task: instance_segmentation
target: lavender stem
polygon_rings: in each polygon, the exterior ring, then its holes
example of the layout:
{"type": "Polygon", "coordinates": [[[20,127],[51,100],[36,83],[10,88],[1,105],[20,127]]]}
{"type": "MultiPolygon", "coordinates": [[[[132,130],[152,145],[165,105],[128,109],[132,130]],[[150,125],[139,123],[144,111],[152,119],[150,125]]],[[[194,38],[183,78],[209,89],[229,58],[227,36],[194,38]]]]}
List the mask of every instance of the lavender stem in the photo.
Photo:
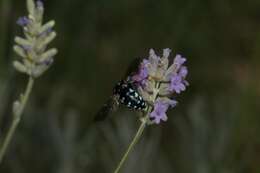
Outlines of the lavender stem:
{"type": "Polygon", "coordinates": [[[139,140],[146,126],[148,118],[148,116],[146,116],[143,120],[139,127],[139,128],[134,137],[127,150],[123,156],[116,169],[114,172],[115,173],[119,173],[119,172],[127,158],[128,158],[129,153],[131,152],[133,148],[139,140]]]}
{"type": "Polygon", "coordinates": [[[6,136],[5,139],[4,139],[0,149],[0,163],[1,163],[6,152],[10,142],[19,123],[23,112],[27,102],[33,86],[34,80],[31,76],[30,76],[25,92],[25,93],[20,103],[22,103],[19,106],[19,111],[15,112],[14,111],[13,117],[12,124],[11,122],[11,127],[9,128],[6,136]]]}

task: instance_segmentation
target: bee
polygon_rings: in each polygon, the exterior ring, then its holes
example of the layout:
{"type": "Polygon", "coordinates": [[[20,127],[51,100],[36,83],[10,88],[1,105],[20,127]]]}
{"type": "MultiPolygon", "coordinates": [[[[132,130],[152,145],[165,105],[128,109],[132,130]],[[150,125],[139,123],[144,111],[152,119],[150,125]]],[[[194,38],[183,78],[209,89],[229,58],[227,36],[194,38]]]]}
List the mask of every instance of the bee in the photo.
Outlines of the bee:
{"type": "Polygon", "coordinates": [[[110,113],[114,111],[121,105],[123,105],[132,110],[137,110],[142,111],[146,109],[147,105],[147,104],[139,93],[137,89],[137,88],[136,84],[132,81],[130,76],[137,71],[139,65],[141,60],[139,58],[134,60],[134,61],[128,69],[127,73],[128,75],[126,79],[120,81],[115,85],[113,89],[113,93],[107,101],[98,112],[95,117],[94,121],[100,121],[105,119],[109,114],[110,113]]]}

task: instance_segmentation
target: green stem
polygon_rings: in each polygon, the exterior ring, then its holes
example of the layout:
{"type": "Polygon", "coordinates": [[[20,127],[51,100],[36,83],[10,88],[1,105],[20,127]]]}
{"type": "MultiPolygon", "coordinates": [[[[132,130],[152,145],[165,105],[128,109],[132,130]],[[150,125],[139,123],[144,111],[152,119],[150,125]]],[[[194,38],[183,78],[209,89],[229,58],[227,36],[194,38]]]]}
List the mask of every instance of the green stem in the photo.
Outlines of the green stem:
{"type": "Polygon", "coordinates": [[[20,102],[19,106],[16,111],[13,112],[13,122],[12,120],[11,125],[3,142],[0,149],[0,163],[1,163],[6,152],[9,144],[19,123],[23,112],[26,104],[28,100],[30,94],[33,86],[34,80],[32,77],[30,77],[28,82],[27,85],[24,95],[19,102],[20,102]]]}
{"type": "Polygon", "coordinates": [[[140,138],[143,132],[147,122],[147,118],[148,117],[144,118],[137,132],[136,133],[136,134],[129,146],[127,150],[123,156],[116,169],[114,172],[115,173],[119,173],[120,170],[122,166],[126,160],[130,152],[133,148],[140,138]]]}
{"type": "MultiPolygon", "coordinates": [[[[147,114],[146,115],[142,120],[142,122],[135,136],[129,146],[127,150],[123,156],[116,169],[114,172],[115,173],[119,173],[120,170],[122,166],[126,160],[130,152],[138,141],[141,136],[148,121],[150,112],[151,112],[152,108],[153,107],[148,106],[147,111],[146,109],[147,114]]],[[[158,93],[160,86],[160,82],[155,82],[155,87],[157,92],[153,92],[153,101],[154,103],[157,97],[158,97],[158,93]]]]}

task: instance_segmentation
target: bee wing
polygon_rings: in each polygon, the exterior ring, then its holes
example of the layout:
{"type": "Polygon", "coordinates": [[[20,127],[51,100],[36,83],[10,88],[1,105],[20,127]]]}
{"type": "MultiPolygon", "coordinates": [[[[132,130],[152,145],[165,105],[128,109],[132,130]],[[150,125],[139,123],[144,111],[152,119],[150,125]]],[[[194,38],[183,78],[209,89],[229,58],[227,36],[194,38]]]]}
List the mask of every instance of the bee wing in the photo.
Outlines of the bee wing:
{"type": "MultiPolygon", "coordinates": [[[[94,121],[101,121],[105,119],[110,113],[114,111],[118,108],[119,104],[118,98],[115,96],[111,96],[105,103],[94,117],[94,121]]],[[[140,63],[141,63],[143,59],[141,58],[136,58],[132,60],[132,61],[128,67],[125,74],[124,79],[128,79],[128,77],[133,75],[138,72],[140,63]]]]}
{"type": "Polygon", "coordinates": [[[97,113],[94,118],[94,121],[101,121],[105,119],[110,113],[115,111],[118,108],[119,104],[117,98],[115,96],[111,96],[105,103],[97,113]]]}

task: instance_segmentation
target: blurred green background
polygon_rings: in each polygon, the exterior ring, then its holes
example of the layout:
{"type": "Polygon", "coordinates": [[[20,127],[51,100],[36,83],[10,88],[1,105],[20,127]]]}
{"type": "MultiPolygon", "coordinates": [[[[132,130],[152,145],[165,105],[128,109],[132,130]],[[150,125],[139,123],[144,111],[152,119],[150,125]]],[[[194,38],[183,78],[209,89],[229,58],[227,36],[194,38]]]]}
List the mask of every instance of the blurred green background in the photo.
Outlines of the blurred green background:
{"type": "MultiPolygon", "coordinates": [[[[260,173],[260,109],[259,105],[260,87],[260,14],[260,0],[215,1],[197,0],[75,0],[45,0],[45,21],[52,19],[56,21],[56,30],[58,35],[52,45],[58,48],[59,52],[52,67],[36,83],[20,124],[15,134],[4,161],[0,166],[0,173],[81,173],[85,172],[102,173],[114,170],[135,132],[139,123],[135,113],[123,108],[114,114],[110,119],[98,124],[93,124],[92,119],[99,108],[110,95],[114,84],[122,78],[129,63],[136,57],[147,57],[149,48],[154,48],[159,55],[163,48],[172,48],[172,56],[179,53],[188,58],[189,76],[190,87],[177,98],[179,105],[168,112],[169,120],[165,123],[147,128],[143,137],[129,157],[121,172],[128,173],[191,173],[260,173]]],[[[12,50],[14,35],[22,35],[21,30],[16,24],[17,17],[27,15],[25,0],[0,0],[0,141],[10,124],[12,103],[24,89],[27,78],[13,70],[12,61],[17,57],[12,50]]]]}

